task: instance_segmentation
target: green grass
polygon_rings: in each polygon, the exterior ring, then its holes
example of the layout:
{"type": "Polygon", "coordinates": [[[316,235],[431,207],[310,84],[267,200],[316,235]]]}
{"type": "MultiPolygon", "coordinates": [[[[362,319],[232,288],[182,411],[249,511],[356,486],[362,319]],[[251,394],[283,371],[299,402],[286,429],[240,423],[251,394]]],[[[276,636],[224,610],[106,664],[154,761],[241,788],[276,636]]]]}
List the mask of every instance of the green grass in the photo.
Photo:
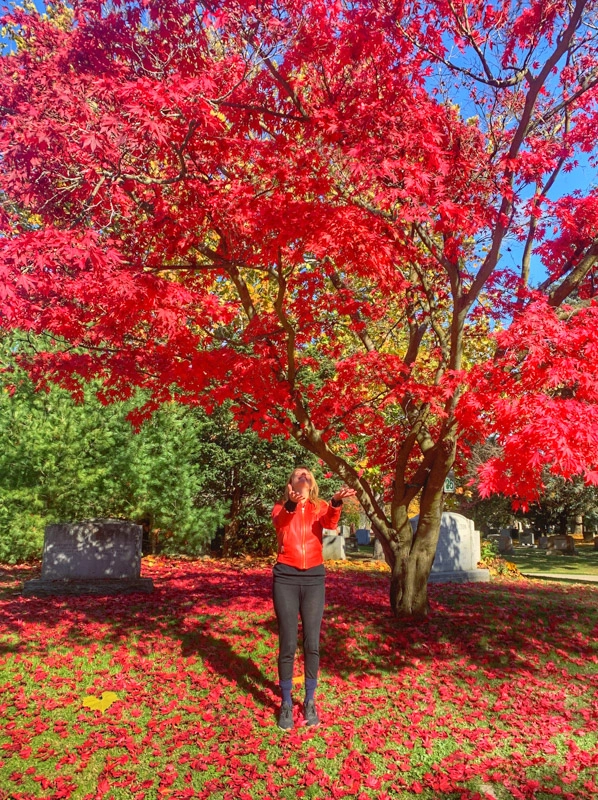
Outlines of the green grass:
{"type": "MultiPolygon", "coordinates": [[[[19,578],[29,577],[21,569],[0,571],[0,800],[230,800],[358,798],[362,800],[488,800],[548,800],[556,795],[567,800],[594,800],[598,792],[598,705],[598,587],[521,580],[430,587],[433,615],[420,625],[398,625],[388,610],[388,573],[382,564],[355,563],[328,567],[326,612],[322,631],[320,683],[316,700],[324,723],[316,730],[298,726],[287,734],[277,729],[276,627],[272,608],[270,565],[258,562],[174,561],[144,560],[143,575],[155,578],[155,593],[146,596],[34,599],[20,595],[19,578]],[[115,692],[119,699],[103,713],[83,706],[85,696],[115,692]]],[[[301,685],[295,686],[295,713],[300,722],[301,685]]],[[[301,676],[301,655],[297,655],[296,676],[301,676]]]]}
{"type": "Polygon", "coordinates": [[[577,554],[573,555],[553,554],[549,555],[543,550],[516,546],[514,555],[506,556],[505,559],[515,564],[522,573],[565,574],[574,576],[584,574],[598,577],[598,550],[594,549],[593,544],[576,542],[577,554]]]}

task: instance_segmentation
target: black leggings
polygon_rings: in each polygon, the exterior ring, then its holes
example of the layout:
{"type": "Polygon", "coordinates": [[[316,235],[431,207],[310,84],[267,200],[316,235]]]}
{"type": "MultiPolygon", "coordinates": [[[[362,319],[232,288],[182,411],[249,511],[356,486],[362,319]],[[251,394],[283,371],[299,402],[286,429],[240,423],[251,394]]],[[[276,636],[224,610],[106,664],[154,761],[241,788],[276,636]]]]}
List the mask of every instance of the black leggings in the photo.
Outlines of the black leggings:
{"type": "Polygon", "coordinates": [[[323,614],[325,594],[324,580],[321,584],[303,586],[278,582],[275,578],[273,586],[273,598],[279,633],[279,648],[278,669],[280,682],[292,680],[294,660],[298,638],[298,615],[300,614],[302,624],[305,679],[317,680],[319,665],[319,649],[320,631],[323,614]]]}

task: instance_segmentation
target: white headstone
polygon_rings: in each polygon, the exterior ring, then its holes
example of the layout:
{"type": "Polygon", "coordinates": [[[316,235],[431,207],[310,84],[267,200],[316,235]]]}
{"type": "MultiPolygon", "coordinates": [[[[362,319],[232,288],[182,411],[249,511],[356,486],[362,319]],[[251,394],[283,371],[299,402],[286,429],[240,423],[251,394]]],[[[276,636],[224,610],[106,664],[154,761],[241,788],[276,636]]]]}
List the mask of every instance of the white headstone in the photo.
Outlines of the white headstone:
{"type": "MultiPolygon", "coordinates": [[[[480,533],[475,530],[473,521],[455,512],[444,512],[441,517],[440,532],[436,553],[429,579],[429,583],[468,582],[486,582],[490,580],[490,575],[488,569],[482,569],[477,566],[481,558],[480,545],[480,533]]],[[[417,525],[418,516],[410,520],[414,531],[417,525]]]]}
{"type": "Polygon", "coordinates": [[[343,560],[346,558],[345,553],[345,541],[344,537],[340,535],[324,533],[322,538],[323,546],[323,560],[343,560]]]}

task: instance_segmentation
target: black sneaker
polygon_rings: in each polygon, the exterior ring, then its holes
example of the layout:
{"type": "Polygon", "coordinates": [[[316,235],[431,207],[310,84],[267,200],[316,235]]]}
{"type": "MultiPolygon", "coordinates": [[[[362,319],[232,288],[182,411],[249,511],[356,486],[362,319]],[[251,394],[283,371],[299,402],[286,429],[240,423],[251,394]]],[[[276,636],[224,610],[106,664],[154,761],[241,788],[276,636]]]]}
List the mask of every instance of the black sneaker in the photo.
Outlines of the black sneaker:
{"type": "Polygon", "coordinates": [[[321,723],[316,710],[315,702],[313,699],[308,701],[304,705],[304,715],[305,725],[310,726],[317,726],[321,723]]]}
{"type": "Polygon", "coordinates": [[[292,706],[286,703],[282,703],[278,721],[278,727],[284,730],[291,730],[294,726],[293,713],[292,706]]]}

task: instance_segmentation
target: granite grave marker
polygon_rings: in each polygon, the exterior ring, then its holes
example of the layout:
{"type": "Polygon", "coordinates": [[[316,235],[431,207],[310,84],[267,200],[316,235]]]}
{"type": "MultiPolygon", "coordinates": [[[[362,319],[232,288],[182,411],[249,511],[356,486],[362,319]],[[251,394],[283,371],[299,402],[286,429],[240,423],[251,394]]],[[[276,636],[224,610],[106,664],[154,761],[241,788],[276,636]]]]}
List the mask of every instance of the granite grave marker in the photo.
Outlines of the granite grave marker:
{"type": "Polygon", "coordinates": [[[24,583],[23,594],[39,596],[66,594],[87,594],[106,595],[136,592],[149,592],[153,590],[153,580],[141,577],[141,555],[142,527],[131,522],[113,519],[99,519],[79,522],[48,525],[45,530],[41,578],[24,583]]]}

